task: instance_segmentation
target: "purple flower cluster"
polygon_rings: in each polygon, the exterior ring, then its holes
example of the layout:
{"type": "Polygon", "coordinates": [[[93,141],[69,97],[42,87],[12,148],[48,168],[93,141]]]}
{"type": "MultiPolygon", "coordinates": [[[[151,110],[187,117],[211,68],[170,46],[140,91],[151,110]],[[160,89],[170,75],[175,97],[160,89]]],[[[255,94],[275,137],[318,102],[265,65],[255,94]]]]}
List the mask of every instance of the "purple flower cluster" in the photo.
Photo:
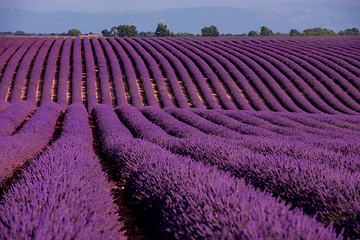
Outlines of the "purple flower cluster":
{"type": "Polygon", "coordinates": [[[0,112],[1,112],[9,106],[10,106],[10,103],[4,100],[0,100],[0,112]]]}
{"type": "Polygon", "coordinates": [[[117,118],[112,109],[104,105],[98,105],[93,111],[103,152],[119,170],[124,181],[124,190],[128,195],[128,200],[137,216],[142,218],[149,231],[150,236],[163,239],[169,238],[182,239],[219,239],[225,237],[229,239],[248,239],[273,237],[277,239],[313,238],[318,239],[337,239],[332,229],[326,229],[311,218],[304,215],[298,210],[290,211],[290,207],[277,199],[246,184],[244,180],[232,178],[229,174],[186,157],[173,154],[158,146],[146,141],[133,138],[117,118]]]}
{"type": "Polygon", "coordinates": [[[118,221],[117,211],[110,192],[110,186],[105,174],[102,170],[99,161],[92,148],[93,137],[88,120],[88,114],[85,107],[80,104],[72,104],[67,109],[61,131],[61,137],[36,159],[32,163],[24,172],[21,179],[6,193],[0,207],[0,231],[5,239],[20,239],[24,238],[47,239],[127,239],[121,229],[123,224],[118,221]]]}
{"type": "Polygon", "coordinates": [[[112,106],[112,98],[110,93],[109,78],[109,74],[108,72],[106,60],[101,46],[97,38],[93,37],[90,39],[95,53],[97,66],[99,74],[99,80],[100,86],[97,87],[100,88],[101,94],[101,103],[106,104],[110,106],[112,106]]]}
{"type": "Polygon", "coordinates": [[[14,81],[14,83],[13,88],[11,92],[11,96],[7,97],[10,98],[10,103],[15,103],[21,101],[22,95],[24,88],[25,80],[27,77],[29,71],[30,65],[34,57],[38,50],[41,46],[46,40],[46,38],[39,38],[30,48],[26,53],[22,59],[17,71],[14,81]]]}
{"type": "Polygon", "coordinates": [[[6,65],[9,60],[19,48],[20,46],[30,39],[26,37],[24,38],[17,38],[19,39],[14,38],[10,38],[6,45],[5,43],[2,52],[3,52],[0,57],[0,71],[1,73],[4,69],[6,65]]]}
{"type": "Polygon", "coordinates": [[[10,86],[12,81],[13,81],[14,73],[21,59],[26,52],[37,39],[35,38],[29,38],[26,42],[19,47],[9,61],[2,76],[0,84],[0,99],[6,100],[10,100],[8,98],[10,86]]]}
{"type": "Polygon", "coordinates": [[[83,76],[82,69],[82,56],[81,54],[82,50],[81,43],[81,39],[80,37],[76,37],[73,42],[72,53],[72,74],[71,89],[70,93],[71,99],[71,103],[82,103],[86,101],[86,99],[83,100],[82,93],[82,74],[83,76]]]}
{"type": "Polygon", "coordinates": [[[105,51],[105,53],[108,59],[111,71],[111,74],[116,101],[115,99],[115,105],[117,106],[121,104],[126,104],[127,102],[124,89],[123,76],[119,63],[119,61],[116,56],[110,44],[106,39],[107,38],[100,37],[99,40],[103,47],[105,51]]]}
{"type": "Polygon", "coordinates": [[[98,101],[98,99],[101,99],[101,96],[98,96],[97,86],[96,81],[96,73],[92,47],[89,38],[83,38],[83,46],[85,62],[85,66],[86,86],[86,105],[89,113],[91,112],[93,108],[97,105],[98,101]]]}
{"type": "Polygon", "coordinates": [[[0,138],[6,136],[11,135],[20,124],[34,111],[35,111],[37,107],[33,104],[27,101],[23,101],[16,103],[12,104],[4,110],[5,111],[0,112],[0,121],[1,125],[0,132],[0,138]]]}
{"type": "Polygon", "coordinates": [[[21,129],[19,132],[11,136],[0,138],[0,184],[2,185],[5,180],[10,177],[15,169],[20,167],[28,160],[34,157],[48,144],[52,137],[55,130],[55,126],[60,113],[62,109],[59,105],[53,102],[49,102],[40,106],[37,110],[21,129]]]}
{"type": "Polygon", "coordinates": [[[36,104],[40,101],[41,95],[39,94],[38,93],[42,86],[41,85],[41,81],[40,81],[43,70],[43,66],[47,55],[49,50],[56,38],[55,37],[51,37],[46,40],[46,41],[41,47],[38,53],[37,54],[31,70],[30,77],[27,88],[26,96],[26,100],[36,104]]]}
{"type": "Polygon", "coordinates": [[[134,69],[130,60],[125,51],[119,43],[118,41],[117,41],[113,38],[107,38],[110,43],[115,50],[119,58],[122,65],[123,71],[125,75],[127,92],[129,96],[128,95],[129,101],[127,102],[135,107],[139,107],[143,106],[142,99],[140,95],[140,91],[138,86],[137,84],[136,75],[134,71],[134,69]]]}
{"type": "MultiPolygon", "coordinates": [[[[5,38],[1,38],[0,43],[0,55],[2,55],[4,51],[6,51],[12,44],[21,39],[23,38],[11,37],[7,37],[5,38]]],[[[2,62],[4,60],[3,58],[2,62]]]]}
{"type": "Polygon", "coordinates": [[[62,52],[61,50],[59,69],[58,82],[56,92],[57,90],[57,100],[56,102],[60,105],[61,105],[64,110],[65,111],[68,105],[69,92],[68,90],[70,86],[69,75],[70,56],[73,40],[71,37],[67,37],[69,38],[66,38],[62,47],[62,52]]]}

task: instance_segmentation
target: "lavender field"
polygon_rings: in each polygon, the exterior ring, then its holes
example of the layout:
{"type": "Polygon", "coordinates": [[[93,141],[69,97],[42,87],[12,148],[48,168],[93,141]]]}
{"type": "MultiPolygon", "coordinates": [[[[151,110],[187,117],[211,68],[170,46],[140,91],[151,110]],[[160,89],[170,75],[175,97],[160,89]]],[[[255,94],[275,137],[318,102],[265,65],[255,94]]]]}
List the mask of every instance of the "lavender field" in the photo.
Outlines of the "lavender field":
{"type": "Polygon", "coordinates": [[[0,239],[309,239],[360,239],[360,36],[320,36],[310,37],[123,38],[0,37],[0,239]]]}

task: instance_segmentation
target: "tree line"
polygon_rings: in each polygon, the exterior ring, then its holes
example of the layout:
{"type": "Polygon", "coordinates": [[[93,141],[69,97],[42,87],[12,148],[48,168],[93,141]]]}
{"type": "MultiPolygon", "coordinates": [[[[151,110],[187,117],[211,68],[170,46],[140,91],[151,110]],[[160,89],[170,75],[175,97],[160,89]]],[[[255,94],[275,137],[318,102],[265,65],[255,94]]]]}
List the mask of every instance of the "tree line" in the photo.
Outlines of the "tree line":
{"type": "MultiPolygon", "coordinates": [[[[255,31],[253,30],[248,33],[238,34],[220,34],[216,26],[212,25],[201,29],[201,34],[195,34],[184,32],[180,33],[176,33],[172,32],[168,29],[167,25],[162,23],[158,23],[155,31],[149,31],[145,32],[143,31],[139,33],[134,25],[124,25],[114,26],[109,30],[105,29],[101,32],[104,37],[174,37],[207,37],[230,36],[323,36],[328,35],[332,36],[339,35],[359,35],[359,30],[356,28],[347,29],[343,31],[336,33],[332,30],[329,30],[325,28],[315,27],[317,28],[307,29],[301,32],[295,29],[291,29],[289,33],[281,33],[277,32],[275,33],[269,28],[265,26],[260,27],[260,31],[255,31]]],[[[5,32],[0,32],[0,35],[5,36],[9,36],[13,35],[18,36],[78,36],[83,35],[80,30],[76,29],[70,29],[67,33],[65,32],[58,34],[53,33],[49,34],[29,34],[22,31],[17,31],[13,33],[11,31],[5,32]]],[[[93,34],[95,33],[90,32],[84,35],[93,34]]]]}

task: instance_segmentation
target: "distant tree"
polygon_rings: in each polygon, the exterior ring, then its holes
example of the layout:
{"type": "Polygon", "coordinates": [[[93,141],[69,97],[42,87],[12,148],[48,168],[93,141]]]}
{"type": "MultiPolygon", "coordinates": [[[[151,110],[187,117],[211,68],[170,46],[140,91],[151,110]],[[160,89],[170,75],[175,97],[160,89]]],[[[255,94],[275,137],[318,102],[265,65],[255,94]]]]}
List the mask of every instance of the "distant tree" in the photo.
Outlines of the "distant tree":
{"type": "Polygon", "coordinates": [[[190,33],[185,32],[179,33],[180,32],[176,33],[173,33],[172,31],[171,36],[172,37],[194,37],[197,35],[190,33]]]}
{"type": "Polygon", "coordinates": [[[167,27],[167,25],[165,25],[162,23],[158,23],[155,33],[155,36],[158,37],[169,37],[171,34],[170,30],[167,27]]]}
{"type": "Polygon", "coordinates": [[[346,29],[345,31],[341,31],[337,34],[340,35],[359,35],[359,30],[357,28],[353,28],[351,29],[346,29]]]}
{"type": "Polygon", "coordinates": [[[123,37],[137,37],[139,35],[137,29],[136,31],[136,26],[132,25],[120,25],[115,29],[117,29],[116,36],[123,37]]]}
{"type": "Polygon", "coordinates": [[[314,28],[312,29],[307,29],[303,31],[303,35],[306,36],[318,36],[333,35],[337,35],[333,30],[329,30],[325,28],[321,29],[323,28],[314,28]]]}
{"type": "Polygon", "coordinates": [[[260,29],[260,35],[263,36],[273,36],[275,35],[273,31],[269,28],[264,26],[263,25],[260,29]]]}
{"type": "Polygon", "coordinates": [[[102,35],[105,37],[112,37],[110,32],[106,29],[105,29],[101,31],[102,35]]]}
{"type": "Polygon", "coordinates": [[[142,37],[155,37],[155,32],[151,31],[148,31],[146,32],[143,31],[139,33],[139,36],[142,37]]]}
{"type": "Polygon", "coordinates": [[[68,31],[67,35],[70,36],[78,36],[82,35],[81,31],[77,29],[72,29],[68,31]]]}
{"type": "Polygon", "coordinates": [[[17,30],[19,31],[17,31],[13,34],[19,36],[25,36],[29,34],[27,34],[23,31],[17,30]]]}
{"type": "Polygon", "coordinates": [[[10,31],[5,31],[7,32],[0,32],[0,35],[12,35],[14,34],[10,31]]]}
{"type": "Polygon", "coordinates": [[[249,32],[248,35],[249,36],[259,36],[259,35],[255,30],[254,32],[253,30],[249,32]]]}
{"type": "Polygon", "coordinates": [[[291,29],[289,33],[289,36],[301,36],[302,35],[299,31],[295,29],[291,29]]]}
{"type": "Polygon", "coordinates": [[[201,29],[201,35],[204,37],[216,37],[220,36],[220,34],[216,26],[212,25],[209,27],[205,27],[201,29]]]}

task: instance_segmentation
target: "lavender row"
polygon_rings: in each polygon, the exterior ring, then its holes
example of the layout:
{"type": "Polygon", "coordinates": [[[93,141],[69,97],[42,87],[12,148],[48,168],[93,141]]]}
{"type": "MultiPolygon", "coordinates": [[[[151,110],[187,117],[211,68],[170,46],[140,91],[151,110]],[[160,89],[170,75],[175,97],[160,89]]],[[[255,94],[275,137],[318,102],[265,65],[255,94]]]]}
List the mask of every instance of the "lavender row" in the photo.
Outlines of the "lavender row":
{"type": "Polygon", "coordinates": [[[72,38],[66,38],[63,44],[61,53],[60,58],[59,70],[58,79],[57,90],[56,88],[57,93],[57,97],[56,102],[60,105],[61,105],[64,110],[67,108],[68,104],[68,92],[69,86],[71,83],[69,77],[70,68],[69,70],[70,62],[70,57],[73,40],[72,38]]]}
{"type": "Polygon", "coordinates": [[[98,101],[101,97],[102,96],[98,96],[97,91],[96,79],[95,66],[93,55],[92,47],[89,38],[83,38],[83,46],[85,62],[86,82],[86,104],[88,112],[90,113],[95,106],[97,105],[98,101]]]}
{"type": "MultiPolygon", "coordinates": [[[[206,50],[207,55],[208,54],[218,61],[229,73],[239,86],[249,103],[254,109],[258,110],[262,110],[266,111],[268,109],[264,103],[260,101],[259,97],[249,83],[246,78],[236,67],[236,64],[240,61],[235,56],[224,51],[218,48],[216,48],[210,45],[212,41],[206,42],[209,44],[205,44],[205,41],[201,41],[201,49],[206,50]],[[211,49],[212,51],[207,50],[211,49]]],[[[244,108],[247,110],[251,110],[253,109],[248,109],[244,108]]],[[[195,42],[199,43],[198,41],[195,42]]]]}
{"type": "MultiPolygon", "coordinates": [[[[296,61],[299,60],[291,54],[283,52],[277,52],[277,54],[272,55],[277,59],[283,61],[287,65],[298,75],[322,98],[324,102],[336,111],[330,112],[326,110],[327,113],[336,114],[337,112],[341,112],[349,114],[354,114],[355,112],[351,110],[342,104],[325,86],[318,80],[313,76],[311,72],[309,72],[303,68],[302,69],[301,62],[296,61]]],[[[265,49],[269,52],[274,52],[278,51],[270,45],[259,44],[258,47],[264,49],[265,49]]]]}
{"type": "Polygon", "coordinates": [[[326,225],[333,223],[339,233],[345,227],[345,235],[353,237],[359,237],[360,223],[357,218],[360,208],[360,196],[356,189],[360,187],[359,175],[342,168],[333,168],[325,164],[320,164],[302,159],[298,160],[290,157],[275,155],[266,156],[252,152],[248,149],[217,138],[200,138],[178,139],[169,136],[162,129],[146,120],[136,109],[129,106],[119,106],[115,110],[123,123],[132,133],[136,137],[140,137],[160,145],[177,154],[190,156],[196,160],[214,165],[221,169],[228,171],[238,178],[243,178],[256,187],[271,192],[274,196],[278,196],[285,200],[291,202],[292,206],[300,207],[309,215],[318,214],[317,219],[326,225]]]}
{"type": "Polygon", "coordinates": [[[100,86],[97,87],[100,88],[101,92],[101,103],[106,104],[110,106],[112,106],[112,98],[110,93],[110,89],[109,82],[110,80],[105,57],[101,46],[97,38],[93,37],[91,37],[92,46],[93,46],[95,53],[97,66],[99,73],[99,78],[100,86]]]}
{"type": "Polygon", "coordinates": [[[26,52],[37,39],[38,38],[29,38],[14,54],[9,61],[2,76],[0,84],[0,99],[7,100],[12,81],[13,81],[14,73],[20,61],[26,52]]]}
{"type": "MultiPolygon", "coordinates": [[[[299,77],[295,74],[281,62],[275,60],[271,57],[253,49],[242,45],[237,45],[247,51],[242,51],[243,54],[249,57],[257,62],[267,73],[264,78],[275,87],[274,80],[281,86],[283,90],[279,89],[275,90],[280,92],[284,91],[289,97],[296,105],[290,104],[289,100],[282,94],[284,103],[287,102],[286,106],[296,112],[303,112],[303,111],[315,113],[319,113],[320,111],[310,104],[308,100],[313,100],[314,98],[318,101],[317,97],[306,84],[304,84],[302,80],[294,80],[299,77]],[[273,80],[268,77],[272,76],[273,80]],[[306,97],[302,96],[303,93],[306,97]]],[[[228,45],[226,46],[230,48],[232,46],[228,45]]]]}
{"type": "Polygon", "coordinates": [[[1,112],[11,105],[10,103],[4,100],[0,100],[0,112],[1,112]]]}
{"type": "MultiPolygon", "coordinates": [[[[318,95],[313,92],[315,91],[305,83],[302,78],[293,72],[283,61],[280,56],[279,60],[273,56],[278,54],[272,52],[261,49],[254,45],[250,48],[245,45],[236,45],[236,47],[223,43],[220,48],[226,47],[235,50],[241,46],[241,49],[244,49],[261,57],[274,66],[269,69],[271,72],[271,68],[277,72],[280,71],[284,76],[279,78],[286,84],[288,85],[290,84],[285,82],[291,82],[294,87],[288,86],[293,91],[295,86],[298,91],[303,94],[305,98],[297,96],[295,101],[299,103],[306,112],[319,113],[321,109],[321,111],[329,113],[335,113],[337,112],[326,104],[324,102],[318,95]]],[[[295,92],[293,95],[297,95],[295,92]]]]}
{"type": "Polygon", "coordinates": [[[5,111],[0,112],[0,122],[1,126],[0,131],[0,138],[6,136],[11,135],[15,130],[32,112],[36,110],[36,106],[33,104],[27,101],[23,101],[12,104],[4,110],[5,111]]]}
{"type": "MultiPolygon", "coordinates": [[[[184,54],[192,60],[197,68],[203,73],[204,77],[208,79],[209,83],[209,87],[213,90],[215,94],[219,99],[222,106],[226,109],[237,109],[233,102],[231,101],[227,95],[226,91],[221,84],[220,81],[216,75],[205,61],[199,56],[198,55],[200,51],[194,52],[192,51],[197,50],[188,45],[183,46],[184,42],[183,41],[181,45],[175,40],[163,39],[163,41],[165,41],[175,47],[176,49],[184,54]]],[[[238,89],[236,88],[235,92],[238,89]]]]}
{"type": "MultiPolygon", "coordinates": [[[[347,76],[350,78],[344,78],[338,74],[344,71],[337,72],[335,71],[339,71],[339,68],[336,68],[336,65],[329,62],[323,63],[316,58],[314,58],[312,54],[310,54],[306,51],[305,51],[300,48],[296,48],[296,49],[291,46],[287,45],[280,46],[282,47],[286,46],[286,49],[289,49],[295,55],[306,61],[313,66],[323,73],[321,76],[309,66],[305,67],[319,78],[325,78],[332,79],[332,81],[326,81],[327,87],[339,95],[341,95],[337,92],[346,92],[351,98],[344,94],[342,94],[344,96],[338,96],[344,98],[344,102],[350,107],[357,111],[360,109],[359,102],[359,92],[352,84],[352,82],[357,82],[357,76],[347,76]]],[[[276,46],[279,44],[273,44],[276,46]]]]}
{"type": "Polygon", "coordinates": [[[241,91],[234,82],[227,70],[223,68],[220,64],[211,54],[207,53],[209,50],[201,45],[192,43],[195,41],[187,41],[185,38],[180,40],[175,40],[175,42],[184,46],[203,59],[207,64],[213,68],[213,72],[217,75],[220,83],[220,79],[225,89],[228,89],[228,91],[236,108],[244,110],[253,110],[253,109],[246,100],[240,91],[241,91]]]}
{"type": "Polygon", "coordinates": [[[135,50],[143,59],[147,66],[146,66],[151,74],[151,76],[154,80],[159,97],[160,102],[159,100],[160,107],[172,107],[173,105],[168,92],[161,72],[156,62],[152,56],[136,41],[131,38],[126,38],[126,41],[130,43],[135,50]]]}
{"type": "Polygon", "coordinates": [[[54,86],[55,88],[55,76],[57,65],[57,61],[61,46],[64,40],[64,38],[60,37],[61,38],[57,38],[51,48],[47,59],[44,76],[42,84],[41,95],[40,104],[44,104],[44,103],[52,101],[53,91],[54,86]]]}
{"type": "MultiPolygon", "coordinates": [[[[189,72],[196,85],[199,90],[199,94],[201,94],[204,100],[208,107],[212,109],[217,109],[221,107],[217,102],[212,94],[208,85],[204,79],[204,77],[200,70],[196,66],[194,62],[188,57],[180,51],[179,51],[174,47],[168,43],[157,39],[151,39],[155,42],[162,45],[173,57],[172,59],[168,59],[173,65],[177,64],[182,66],[181,72],[178,69],[178,73],[182,81],[183,77],[180,75],[184,73],[186,77],[186,73],[185,70],[189,72]],[[186,69],[182,68],[186,66],[186,69]]],[[[190,82],[183,84],[186,85],[191,86],[190,82]]],[[[184,78],[187,79],[191,80],[189,78],[184,78]]],[[[189,92],[189,97],[191,96],[189,92]]]]}
{"type": "Polygon", "coordinates": [[[124,190],[129,194],[128,198],[138,216],[145,218],[145,224],[152,229],[149,236],[164,239],[172,238],[179,239],[219,239],[225,237],[229,239],[242,239],[265,238],[272,236],[278,239],[293,239],[307,236],[318,239],[337,239],[332,229],[325,229],[313,219],[305,216],[298,210],[290,211],[290,207],[267,194],[248,185],[241,179],[234,179],[229,174],[195,161],[190,158],[173,154],[147,141],[132,138],[128,131],[119,121],[111,109],[100,105],[93,112],[98,130],[101,144],[104,153],[121,172],[121,176],[125,178],[124,190]]]}
{"type": "Polygon", "coordinates": [[[20,167],[28,160],[36,156],[49,142],[55,130],[55,126],[61,110],[60,105],[50,102],[40,106],[37,110],[21,129],[19,132],[12,136],[4,137],[0,139],[0,184],[3,185],[4,181],[11,176],[14,170],[20,167]]]}
{"type": "Polygon", "coordinates": [[[81,55],[82,48],[81,43],[81,39],[80,37],[76,37],[73,42],[72,53],[72,74],[71,81],[72,79],[71,86],[71,90],[70,94],[71,98],[71,103],[82,103],[87,100],[85,99],[83,102],[82,95],[82,74],[83,76],[82,67],[82,53],[81,55]]]}
{"type": "Polygon", "coordinates": [[[151,83],[149,73],[145,64],[143,60],[135,50],[128,42],[121,38],[116,38],[116,39],[122,46],[126,51],[133,62],[134,64],[134,69],[138,74],[140,79],[139,79],[141,83],[141,88],[144,93],[147,105],[159,107],[158,101],[157,100],[155,96],[154,90],[151,83]]]}
{"type": "Polygon", "coordinates": [[[127,239],[121,229],[123,224],[118,221],[117,210],[112,198],[109,183],[92,148],[93,139],[86,108],[80,104],[72,104],[67,109],[61,131],[61,137],[43,153],[37,158],[33,160],[32,164],[23,172],[22,177],[5,195],[0,207],[0,231],[5,239],[20,239],[24,238],[45,239],[127,239]]]}
{"type": "MultiPolygon", "coordinates": [[[[344,92],[342,89],[333,82],[323,73],[318,69],[307,62],[301,58],[294,51],[288,50],[281,46],[277,47],[275,43],[270,45],[266,45],[267,48],[271,47],[273,49],[280,50],[279,54],[287,57],[294,61],[298,65],[296,66],[301,66],[302,70],[297,74],[300,74],[304,72],[311,73],[312,77],[308,81],[312,83],[315,77],[320,82],[321,86],[320,90],[329,89],[330,93],[334,95],[337,102],[331,102],[333,109],[349,114],[355,114],[359,109],[358,105],[348,96],[344,92]]],[[[265,46],[262,43],[261,46],[265,46]]],[[[327,99],[328,101],[331,99],[327,99]]]]}
{"type": "Polygon", "coordinates": [[[187,71],[181,61],[171,53],[164,47],[158,43],[150,40],[144,37],[142,45],[146,47],[148,43],[153,48],[157,51],[150,51],[151,55],[155,57],[158,61],[164,72],[167,78],[167,80],[176,99],[177,106],[181,108],[188,108],[188,104],[185,98],[186,95],[193,107],[200,108],[204,108],[203,102],[202,103],[193,83],[187,71]],[[184,87],[184,94],[180,85],[176,75],[177,73],[181,82],[184,87]]]}
{"type": "Polygon", "coordinates": [[[142,100],[140,95],[140,91],[136,81],[136,75],[133,68],[132,64],[126,53],[120,44],[113,38],[107,38],[110,43],[115,50],[119,58],[123,68],[126,80],[126,87],[127,85],[126,92],[129,92],[130,104],[136,107],[140,107],[144,104],[142,104],[142,100]]]}
{"type": "Polygon", "coordinates": [[[2,55],[4,51],[6,51],[12,44],[21,39],[21,38],[12,37],[9,37],[5,38],[0,38],[1,39],[0,48],[0,55],[2,55]]]}
{"type": "Polygon", "coordinates": [[[45,41],[47,39],[43,38],[39,38],[30,48],[26,53],[21,61],[16,74],[14,81],[13,89],[10,92],[11,96],[9,96],[10,100],[11,103],[15,103],[21,101],[21,99],[25,82],[25,80],[27,77],[31,63],[33,60],[35,55],[38,51],[41,46],[45,41]]]}
{"type": "Polygon", "coordinates": [[[102,45],[104,49],[110,65],[112,82],[116,100],[115,101],[115,105],[117,106],[121,104],[126,104],[127,102],[125,94],[125,92],[123,80],[123,74],[120,67],[119,62],[110,44],[106,39],[107,38],[100,37],[99,40],[102,45]]]}
{"type": "Polygon", "coordinates": [[[46,40],[46,41],[41,47],[38,53],[37,54],[31,70],[30,77],[28,83],[26,96],[26,100],[36,104],[40,97],[38,93],[38,88],[40,91],[42,82],[41,80],[43,69],[44,62],[49,50],[56,38],[55,37],[51,37],[46,40]]]}
{"type": "Polygon", "coordinates": [[[11,45],[1,54],[0,59],[0,71],[1,73],[4,69],[6,65],[9,60],[19,48],[23,44],[30,39],[28,38],[20,38],[20,39],[10,42],[11,45]]]}

